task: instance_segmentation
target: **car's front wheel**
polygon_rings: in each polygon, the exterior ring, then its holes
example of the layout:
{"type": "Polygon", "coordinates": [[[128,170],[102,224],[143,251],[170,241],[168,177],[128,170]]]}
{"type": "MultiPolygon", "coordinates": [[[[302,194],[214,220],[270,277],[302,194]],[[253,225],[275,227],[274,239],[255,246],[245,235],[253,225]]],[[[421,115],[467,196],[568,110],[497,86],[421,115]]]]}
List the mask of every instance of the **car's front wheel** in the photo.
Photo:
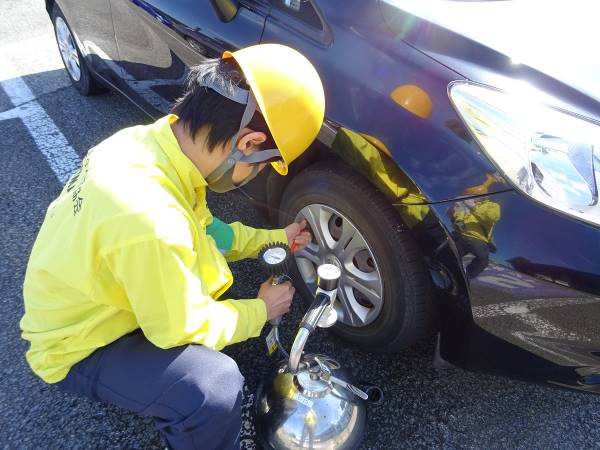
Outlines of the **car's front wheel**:
{"type": "Polygon", "coordinates": [[[313,242],[295,256],[297,266],[294,270],[298,291],[308,301],[312,300],[316,287],[316,266],[325,263],[336,264],[342,271],[338,293],[342,307],[334,330],[340,337],[360,346],[382,351],[396,351],[429,334],[432,330],[433,312],[428,276],[422,257],[410,234],[388,201],[366,181],[341,163],[326,162],[309,167],[296,176],[287,187],[281,203],[280,224],[284,226],[295,220],[307,219],[313,233],[313,242]]]}

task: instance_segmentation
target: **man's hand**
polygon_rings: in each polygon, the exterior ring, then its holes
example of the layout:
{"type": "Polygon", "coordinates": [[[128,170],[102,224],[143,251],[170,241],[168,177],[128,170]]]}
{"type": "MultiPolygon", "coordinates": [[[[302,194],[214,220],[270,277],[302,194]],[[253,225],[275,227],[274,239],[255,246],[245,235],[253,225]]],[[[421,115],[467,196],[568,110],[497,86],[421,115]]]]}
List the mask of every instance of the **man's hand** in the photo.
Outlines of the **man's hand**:
{"type": "Polygon", "coordinates": [[[281,316],[289,311],[295,290],[289,281],[275,286],[271,284],[271,278],[262,284],[258,294],[258,298],[262,299],[266,306],[268,320],[281,316]]]}
{"type": "Polygon", "coordinates": [[[299,223],[293,223],[287,226],[285,229],[287,236],[289,245],[295,244],[295,250],[300,251],[304,249],[312,240],[312,236],[311,232],[307,228],[307,222],[305,218],[299,223]]]}

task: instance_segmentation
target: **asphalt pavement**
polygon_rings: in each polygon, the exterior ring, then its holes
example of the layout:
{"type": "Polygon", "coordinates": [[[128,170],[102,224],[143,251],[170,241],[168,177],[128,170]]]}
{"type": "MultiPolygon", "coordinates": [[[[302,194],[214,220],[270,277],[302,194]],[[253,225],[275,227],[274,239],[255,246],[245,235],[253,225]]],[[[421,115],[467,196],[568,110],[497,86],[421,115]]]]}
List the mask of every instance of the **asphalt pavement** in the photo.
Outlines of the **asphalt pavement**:
{"type": "MultiPolygon", "coordinates": [[[[150,122],[147,116],[119,95],[110,93],[92,97],[81,97],[71,86],[62,66],[43,1],[3,1],[0,19],[0,364],[0,447],[4,449],[163,449],[165,445],[148,418],[142,418],[121,409],[60,392],[56,387],[44,383],[31,372],[24,358],[28,343],[21,339],[18,324],[23,312],[22,283],[29,254],[47,207],[60,191],[63,179],[49,161],[48,154],[57,149],[64,153],[63,169],[70,170],[89,148],[123,127],[150,122]]],[[[380,385],[385,393],[385,402],[369,408],[369,425],[363,449],[437,448],[545,448],[575,449],[600,447],[600,397],[451,369],[435,370],[432,364],[433,342],[424,342],[396,355],[371,354],[350,348],[326,331],[320,329],[308,344],[309,349],[334,356],[359,379],[380,385]]],[[[244,405],[243,448],[256,448],[250,411],[261,375],[270,365],[262,338],[232,346],[226,350],[238,363],[246,379],[246,397],[244,405]]],[[[209,204],[214,214],[226,221],[239,220],[255,227],[268,227],[267,223],[239,195],[209,195],[209,204]]],[[[262,278],[255,261],[243,261],[232,266],[236,280],[229,296],[244,298],[255,295],[262,278]]],[[[283,340],[290,343],[292,332],[302,312],[302,306],[297,298],[292,313],[284,319],[283,340]]]]}

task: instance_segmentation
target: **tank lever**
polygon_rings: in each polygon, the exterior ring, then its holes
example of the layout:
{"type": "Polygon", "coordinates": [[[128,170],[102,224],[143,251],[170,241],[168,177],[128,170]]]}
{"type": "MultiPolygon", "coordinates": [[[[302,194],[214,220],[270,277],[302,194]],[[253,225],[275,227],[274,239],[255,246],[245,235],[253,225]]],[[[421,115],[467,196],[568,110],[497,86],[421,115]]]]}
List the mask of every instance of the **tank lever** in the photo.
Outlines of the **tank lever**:
{"type": "Polygon", "coordinates": [[[332,375],[330,370],[327,365],[321,362],[317,356],[315,356],[314,359],[319,366],[320,370],[319,376],[322,380],[336,384],[346,389],[364,400],[368,400],[369,395],[357,387],[351,384],[332,375]]]}

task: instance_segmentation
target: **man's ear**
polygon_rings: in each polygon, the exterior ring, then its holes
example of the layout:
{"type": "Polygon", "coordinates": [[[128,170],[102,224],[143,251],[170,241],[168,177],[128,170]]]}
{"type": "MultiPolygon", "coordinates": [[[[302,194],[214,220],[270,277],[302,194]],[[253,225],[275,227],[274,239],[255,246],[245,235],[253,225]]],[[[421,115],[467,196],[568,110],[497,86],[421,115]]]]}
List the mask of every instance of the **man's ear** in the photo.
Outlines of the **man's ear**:
{"type": "Polygon", "coordinates": [[[266,141],[267,137],[265,133],[247,128],[242,129],[238,138],[237,144],[237,148],[245,154],[243,155],[249,155],[256,151],[260,145],[266,141]]]}

